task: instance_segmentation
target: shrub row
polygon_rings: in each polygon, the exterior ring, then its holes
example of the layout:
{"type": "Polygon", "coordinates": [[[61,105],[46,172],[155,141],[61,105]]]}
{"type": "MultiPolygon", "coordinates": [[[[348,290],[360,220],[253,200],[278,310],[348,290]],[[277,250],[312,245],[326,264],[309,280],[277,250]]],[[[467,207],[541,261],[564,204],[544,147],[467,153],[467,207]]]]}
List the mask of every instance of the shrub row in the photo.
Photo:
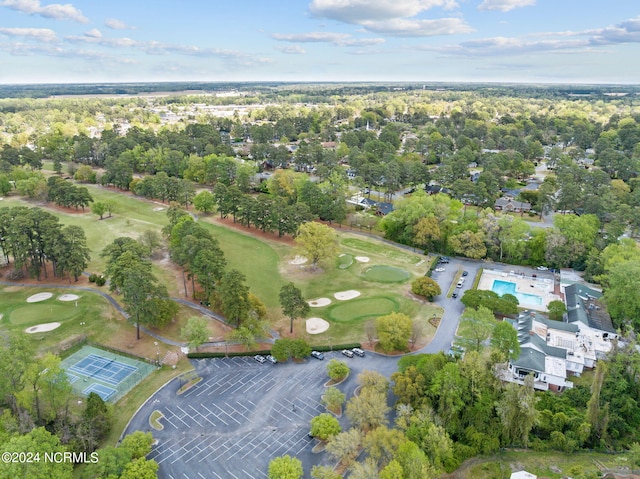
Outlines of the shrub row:
{"type": "Polygon", "coordinates": [[[89,277],[89,282],[94,283],[99,286],[103,286],[106,282],[106,278],[102,275],[97,275],[99,274],[92,273],[89,277]]]}
{"type": "MultiPolygon", "coordinates": [[[[244,352],[231,352],[227,353],[221,352],[191,352],[187,354],[187,357],[191,359],[213,358],[228,357],[238,357],[245,356],[266,355],[271,354],[271,350],[256,350],[258,351],[244,352]]],[[[362,347],[360,343],[347,343],[345,344],[340,344],[331,346],[327,345],[313,347],[314,350],[324,352],[335,350],[349,349],[362,347]]]]}

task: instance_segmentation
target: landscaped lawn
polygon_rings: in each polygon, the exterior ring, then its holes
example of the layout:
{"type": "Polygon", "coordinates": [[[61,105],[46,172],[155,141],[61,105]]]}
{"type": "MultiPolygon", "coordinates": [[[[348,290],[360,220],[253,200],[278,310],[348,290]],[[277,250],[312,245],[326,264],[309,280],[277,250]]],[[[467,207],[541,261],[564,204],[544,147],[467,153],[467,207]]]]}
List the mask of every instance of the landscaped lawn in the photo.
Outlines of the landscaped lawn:
{"type": "Polygon", "coordinates": [[[363,276],[366,280],[375,282],[388,283],[398,283],[403,282],[409,279],[410,273],[403,269],[386,265],[376,265],[365,269],[363,276]]]}
{"type": "Polygon", "coordinates": [[[420,255],[404,251],[397,247],[390,246],[382,242],[376,242],[359,239],[359,238],[348,237],[341,240],[341,244],[350,248],[352,248],[362,253],[382,256],[392,260],[398,261],[404,263],[415,264],[421,260],[420,255]]]}
{"type": "Polygon", "coordinates": [[[398,300],[392,296],[373,296],[375,297],[358,298],[341,302],[335,303],[327,308],[327,319],[342,322],[348,322],[355,323],[362,319],[375,317],[384,315],[398,310],[400,305],[398,300]]]}

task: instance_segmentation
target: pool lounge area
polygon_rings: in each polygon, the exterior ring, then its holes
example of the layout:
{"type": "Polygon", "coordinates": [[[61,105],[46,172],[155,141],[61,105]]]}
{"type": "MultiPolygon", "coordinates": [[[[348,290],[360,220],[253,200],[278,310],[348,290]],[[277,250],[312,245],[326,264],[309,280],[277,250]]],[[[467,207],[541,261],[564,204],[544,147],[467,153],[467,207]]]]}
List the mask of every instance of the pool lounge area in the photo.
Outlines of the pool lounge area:
{"type": "Polygon", "coordinates": [[[535,294],[518,292],[516,288],[518,286],[514,282],[495,279],[493,282],[491,290],[501,296],[508,294],[515,296],[519,301],[520,305],[527,306],[535,305],[539,306],[542,305],[542,296],[535,294]]]}
{"type": "Polygon", "coordinates": [[[512,294],[518,299],[520,308],[530,309],[540,311],[546,311],[549,302],[555,300],[562,300],[559,296],[553,293],[554,285],[552,279],[535,277],[520,273],[500,271],[496,270],[484,269],[478,285],[478,289],[487,290],[492,290],[501,296],[505,294],[512,294]]]}

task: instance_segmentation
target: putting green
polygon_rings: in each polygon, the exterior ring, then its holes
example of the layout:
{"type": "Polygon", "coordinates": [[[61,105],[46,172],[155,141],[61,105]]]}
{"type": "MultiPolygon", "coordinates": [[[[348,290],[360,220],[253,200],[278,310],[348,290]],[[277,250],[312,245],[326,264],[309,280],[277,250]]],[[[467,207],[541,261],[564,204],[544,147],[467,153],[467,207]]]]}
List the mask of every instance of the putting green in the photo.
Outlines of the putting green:
{"type": "Polygon", "coordinates": [[[9,322],[13,325],[28,325],[36,323],[44,323],[52,321],[62,321],[70,318],[84,310],[75,307],[73,303],[64,305],[62,304],[30,304],[16,309],[11,312],[8,318],[9,322]]]}
{"type": "Polygon", "coordinates": [[[327,312],[330,319],[340,322],[347,322],[364,318],[369,318],[377,316],[381,316],[399,310],[399,303],[391,298],[383,296],[355,299],[348,302],[336,304],[328,308],[327,312]]]}
{"type": "Polygon", "coordinates": [[[403,282],[409,279],[410,275],[408,271],[396,267],[383,265],[376,265],[368,268],[364,271],[363,275],[366,280],[385,283],[394,283],[403,282]]]}
{"type": "Polygon", "coordinates": [[[341,269],[346,269],[350,267],[353,263],[354,259],[354,256],[350,254],[342,254],[338,259],[338,267],[341,269]]]}

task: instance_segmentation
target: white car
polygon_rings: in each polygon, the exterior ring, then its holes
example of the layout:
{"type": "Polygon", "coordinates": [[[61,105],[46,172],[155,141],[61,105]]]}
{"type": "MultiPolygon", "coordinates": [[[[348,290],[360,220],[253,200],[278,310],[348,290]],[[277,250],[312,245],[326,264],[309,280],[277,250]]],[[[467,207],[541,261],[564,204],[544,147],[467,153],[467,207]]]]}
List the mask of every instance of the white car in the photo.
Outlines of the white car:
{"type": "Polygon", "coordinates": [[[437,272],[444,272],[445,270],[446,269],[442,267],[438,267],[437,269],[436,267],[434,271],[437,272]]]}
{"type": "Polygon", "coordinates": [[[539,271],[548,271],[548,267],[542,266],[538,266],[536,269],[539,271]]]}

